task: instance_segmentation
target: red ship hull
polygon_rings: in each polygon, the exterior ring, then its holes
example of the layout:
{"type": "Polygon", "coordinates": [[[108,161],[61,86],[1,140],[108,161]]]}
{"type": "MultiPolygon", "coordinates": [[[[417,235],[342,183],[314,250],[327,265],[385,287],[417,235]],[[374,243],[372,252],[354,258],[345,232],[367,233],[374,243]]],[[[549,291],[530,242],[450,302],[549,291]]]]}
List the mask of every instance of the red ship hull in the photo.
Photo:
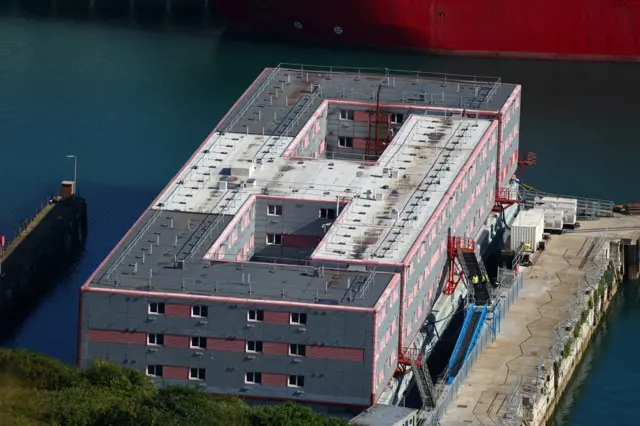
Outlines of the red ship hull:
{"type": "Polygon", "coordinates": [[[469,0],[326,0],[319,2],[307,2],[299,0],[216,0],[216,5],[229,30],[236,32],[282,36],[295,39],[354,45],[419,50],[442,54],[481,56],[640,62],[640,0],[489,0],[485,1],[469,0]]]}

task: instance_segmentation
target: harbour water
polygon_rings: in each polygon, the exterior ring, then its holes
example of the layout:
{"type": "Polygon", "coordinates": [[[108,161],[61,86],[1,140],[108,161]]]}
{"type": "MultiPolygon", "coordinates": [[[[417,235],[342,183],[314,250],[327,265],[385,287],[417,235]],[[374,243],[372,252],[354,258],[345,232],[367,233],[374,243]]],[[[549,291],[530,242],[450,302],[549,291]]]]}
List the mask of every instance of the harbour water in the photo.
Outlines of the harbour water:
{"type": "MultiPolygon", "coordinates": [[[[639,65],[517,61],[435,57],[265,43],[256,44],[222,39],[217,28],[204,31],[155,31],[132,25],[112,25],[84,20],[78,21],[29,16],[12,7],[0,11],[0,164],[3,179],[0,189],[0,235],[12,236],[20,220],[33,215],[42,200],[56,190],[60,180],[73,178],[73,161],[65,157],[71,153],[78,158],[78,189],[89,201],[89,238],[85,252],[68,275],[55,286],[5,344],[12,347],[27,347],[73,364],[76,356],[78,288],[82,284],[263,67],[283,62],[435,71],[460,74],[494,75],[523,85],[521,150],[537,152],[539,166],[526,171],[522,180],[543,190],[622,201],[639,201],[637,160],[640,150],[634,100],[640,96],[640,87],[635,83],[639,65]]],[[[631,337],[640,323],[640,300],[636,288],[625,289],[584,362],[552,425],[633,424],[639,409],[631,401],[640,371],[632,360],[640,346],[631,337]]]]}

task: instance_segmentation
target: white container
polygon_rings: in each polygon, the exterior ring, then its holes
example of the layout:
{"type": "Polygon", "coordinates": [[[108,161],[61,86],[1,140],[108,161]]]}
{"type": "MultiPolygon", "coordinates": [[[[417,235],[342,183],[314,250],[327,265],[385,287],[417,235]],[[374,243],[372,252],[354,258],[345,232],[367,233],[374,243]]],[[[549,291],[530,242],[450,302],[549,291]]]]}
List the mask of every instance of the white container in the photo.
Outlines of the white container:
{"type": "Polygon", "coordinates": [[[575,226],[577,219],[577,199],[554,197],[536,197],[534,200],[534,208],[539,208],[547,210],[561,210],[563,213],[563,221],[565,225],[575,226]]]}
{"type": "Polygon", "coordinates": [[[544,209],[544,229],[551,231],[561,231],[564,226],[564,211],[562,210],[544,209]]]}
{"type": "Polygon", "coordinates": [[[516,250],[523,242],[528,250],[535,251],[537,250],[542,239],[544,231],[544,222],[545,214],[544,210],[538,209],[534,209],[530,210],[525,210],[519,213],[511,226],[510,246],[512,250],[516,250]]]}

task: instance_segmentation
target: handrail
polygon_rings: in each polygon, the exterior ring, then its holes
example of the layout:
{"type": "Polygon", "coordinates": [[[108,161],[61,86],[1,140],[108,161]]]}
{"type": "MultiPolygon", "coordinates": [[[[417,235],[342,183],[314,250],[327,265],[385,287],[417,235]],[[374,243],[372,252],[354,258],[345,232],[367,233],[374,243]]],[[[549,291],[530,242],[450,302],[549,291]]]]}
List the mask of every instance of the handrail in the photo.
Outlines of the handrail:
{"type": "Polygon", "coordinates": [[[462,81],[475,82],[478,84],[490,84],[495,87],[501,83],[501,78],[493,76],[483,76],[430,72],[384,68],[364,67],[351,67],[293,63],[279,63],[278,69],[305,72],[327,72],[331,75],[336,74],[340,74],[344,75],[349,74],[366,74],[381,75],[385,77],[401,76],[405,77],[414,76],[418,79],[422,78],[429,79],[434,79],[446,81],[462,81]]]}
{"type": "MultiPolygon", "coordinates": [[[[312,94],[303,105],[300,111],[294,116],[292,120],[285,128],[280,135],[275,135],[273,132],[266,140],[264,145],[268,145],[270,140],[275,137],[287,137],[290,133],[293,128],[298,124],[298,122],[307,111],[316,99],[323,96],[322,89],[321,85],[312,94]]],[[[254,158],[255,161],[262,160],[267,155],[268,151],[263,151],[256,155],[254,158]]]]}

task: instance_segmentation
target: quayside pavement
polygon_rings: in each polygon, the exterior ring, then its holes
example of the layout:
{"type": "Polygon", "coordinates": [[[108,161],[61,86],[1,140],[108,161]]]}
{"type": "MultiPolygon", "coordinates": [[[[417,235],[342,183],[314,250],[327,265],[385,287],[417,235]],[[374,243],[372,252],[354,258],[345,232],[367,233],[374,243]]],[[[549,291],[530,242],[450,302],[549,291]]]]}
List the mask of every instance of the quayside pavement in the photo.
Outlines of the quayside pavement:
{"type": "Polygon", "coordinates": [[[590,268],[585,268],[585,261],[590,251],[588,247],[596,237],[610,240],[640,237],[640,216],[618,216],[583,223],[579,229],[560,235],[553,235],[548,243],[545,251],[541,252],[534,264],[524,272],[524,283],[518,299],[513,304],[504,321],[495,341],[484,349],[439,424],[443,426],[504,425],[514,389],[535,381],[553,346],[557,350],[559,335],[557,330],[568,317],[574,303],[576,291],[582,286],[590,268]]]}

